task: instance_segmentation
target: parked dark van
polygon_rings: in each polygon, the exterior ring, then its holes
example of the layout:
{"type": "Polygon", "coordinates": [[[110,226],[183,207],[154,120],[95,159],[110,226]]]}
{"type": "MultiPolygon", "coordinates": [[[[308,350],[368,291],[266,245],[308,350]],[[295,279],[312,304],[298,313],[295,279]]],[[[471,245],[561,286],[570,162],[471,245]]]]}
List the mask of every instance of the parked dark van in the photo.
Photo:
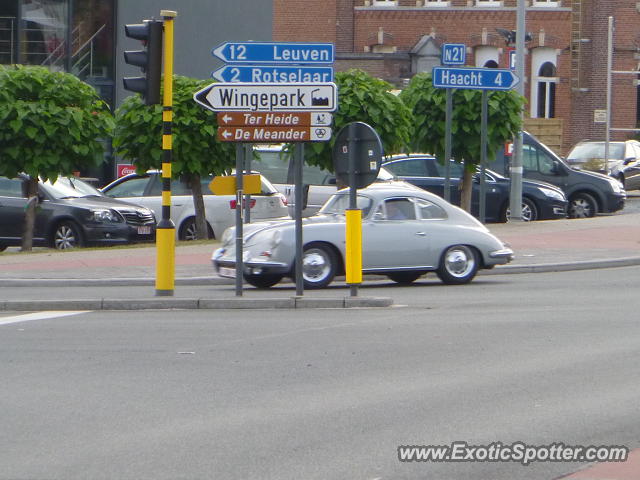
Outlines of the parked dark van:
{"type": "MultiPolygon", "coordinates": [[[[523,178],[543,181],[557,186],[561,188],[569,201],[568,214],[570,218],[592,217],[597,213],[611,213],[622,209],[625,203],[626,193],[619,181],[603,174],[573,168],[530,133],[524,131],[523,146],[523,178]]],[[[501,149],[496,155],[496,160],[487,166],[491,169],[508,176],[509,172],[510,154],[505,154],[505,149],[501,149]]]]}

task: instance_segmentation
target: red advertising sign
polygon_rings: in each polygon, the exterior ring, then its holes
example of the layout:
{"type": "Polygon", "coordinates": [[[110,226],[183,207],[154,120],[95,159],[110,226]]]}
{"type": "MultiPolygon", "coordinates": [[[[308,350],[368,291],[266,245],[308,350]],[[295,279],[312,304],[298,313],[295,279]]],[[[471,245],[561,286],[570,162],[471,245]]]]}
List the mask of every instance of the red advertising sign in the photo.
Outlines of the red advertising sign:
{"type": "Polygon", "coordinates": [[[136,169],[135,165],[129,164],[117,164],[117,178],[133,173],[135,173],[136,169]]]}

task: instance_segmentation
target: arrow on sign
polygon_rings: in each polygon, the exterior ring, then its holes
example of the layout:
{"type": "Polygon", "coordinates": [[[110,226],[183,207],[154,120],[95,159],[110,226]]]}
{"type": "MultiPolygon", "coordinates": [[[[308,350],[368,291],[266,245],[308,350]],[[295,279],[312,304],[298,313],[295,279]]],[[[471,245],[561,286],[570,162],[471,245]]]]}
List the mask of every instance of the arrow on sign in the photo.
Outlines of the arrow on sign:
{"type": "Polygon", "coordinates": [[[509,90],[517,84],[519,79],[511,70],[505,69],[480,68],[434,67],[432,75],[433,83],[433,87],[440,88],[474,89],[487,90],[509,90]]]}

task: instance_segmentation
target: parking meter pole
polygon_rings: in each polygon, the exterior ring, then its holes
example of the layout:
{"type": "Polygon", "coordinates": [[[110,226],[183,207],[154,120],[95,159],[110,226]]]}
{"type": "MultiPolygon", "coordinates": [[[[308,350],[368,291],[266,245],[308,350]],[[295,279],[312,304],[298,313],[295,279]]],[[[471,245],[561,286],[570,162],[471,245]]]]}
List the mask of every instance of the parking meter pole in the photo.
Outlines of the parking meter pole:
{"type": "Polygon", "coordinates": [[[488,119],[488,94],[486,90],[482,90],[481,122],[481,160],[480,177],[479,210],[479,218],[480,222],[485,223],[486,215],[486,191],[485,170],[485,166],[487,162],[487,145],[488,125],[487,127],[488,119]]]}
{"type": "Polygon", "coordinates": [[[243,183],[244,149],[243,143],[236,143],[236,210],[235,214],[236,234],[235,244],[236,252],[236,269],[235,288],[236,296],[243,296],[243,272],[244,268],[243,263],[243,221],[242,217],[243,183]]]}
{"type": "Polygon", "coordinates": [[[162,143],[162,217],[157,226],[156,233],[156,248],[157,252],[155,296],[173,296],[175,280],[175,226],[170,216],[171,206],[172,125],[173,112],[172,108],[173,102],[173,53],[174,32],[173,23],[177,12],[166,10],[162,10],[164,34],[164,72],[163,109],[162,118],[163,122],[162,143]]]}
{"type": "Polygon", "coordinates": [[[296,296],[303,296],[304,291],[303,272],[303,242],[302,219],[303,201],[302,174],[304,158],[304,144],[300,142],[295,144],[294,151],[294,200],[295,236],[296,253],[295,258],[295,270],[296,296]]]}
{"type": "MultiPolygon", "coordinates": [[[[251,172],[251,164],[253,152],[252,144],[244,144],[244,168],[249,175],[251,172]]],[[[251,223],[251,194],[244,195],[244,223],[251,223]]]]}
{"type": "Polygon", "coordinates": [[[358,284],[361,283],[362,267],[361,236],[361,228],[359,211],[356,215],[357,205],[356,170],[356,156],[357,140],[356,135],[357,131],[354,122],[349,125],[348,138],[349,186],[349,212],[345,212],[346,218],[346,255],[347,259],[346,272],[346,281],[350,286],[350,296],[354,297],[358,295],[358,284]]]}
{"type": "Polygon", "coordinates": [[[450,179],[451,175],[451,170],[450,161],[452,153],[452,137],[452,97],[453,93],[452,89],[446,89],[446,99],[445,122],[445,156],[444,161],[445,169],[444,192],[444,199],[449,203],[451,199],[451,183],[450,179]]]}

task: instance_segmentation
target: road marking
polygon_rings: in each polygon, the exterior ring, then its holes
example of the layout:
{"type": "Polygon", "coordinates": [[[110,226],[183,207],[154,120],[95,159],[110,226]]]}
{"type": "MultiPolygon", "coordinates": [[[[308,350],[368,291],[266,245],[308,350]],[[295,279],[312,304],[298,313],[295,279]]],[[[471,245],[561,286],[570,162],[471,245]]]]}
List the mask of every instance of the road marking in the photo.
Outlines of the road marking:
{"type": "Polygon", "coordinates": [[[0,326],[3,325],[11,324],[29,321],[42,320],[60,317],[64,317],[74,315],[90,312],[91,311],[46,311],[42,312],[38,312],[6,317],[0,317],[0,326]]]}

